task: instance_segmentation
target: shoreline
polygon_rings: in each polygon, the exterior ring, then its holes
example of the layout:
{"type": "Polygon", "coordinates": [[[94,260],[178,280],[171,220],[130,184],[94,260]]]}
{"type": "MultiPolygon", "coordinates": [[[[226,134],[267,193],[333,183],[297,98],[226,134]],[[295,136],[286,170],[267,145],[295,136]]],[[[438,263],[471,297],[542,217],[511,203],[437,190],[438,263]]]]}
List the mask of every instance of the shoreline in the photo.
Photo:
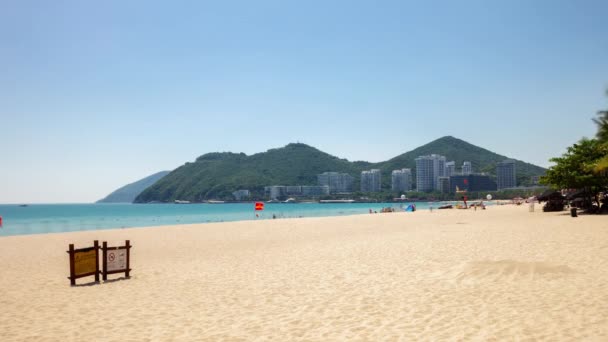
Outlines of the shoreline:
{"type": "MultiPolygon", "coordinates": [[[[133,207],[125,204],[79,205],[34,205],[28,208],[12,207],[2,207],[4,225],[0,231],[0,238],[7,236],[45,234],[63,232],[135,228],[153,226],[180,225],[185,224],[205,224],[221,222],[255,221],[260,220],[279,219],[305,217],[325,217],[357,215],[367,213],[371,209],[378,211],[387,206],[397,208],[394,203],[385,202],[372,204],[349,203],[315,204],[269,204],[264,211],[255,211],[247,206],[237,204],[222,206],[215,205],[201,206],[189,205],[137,205],[133,207]]],[[[429,202],[419,204],[421,210],[429,206],[429,202]]]]}

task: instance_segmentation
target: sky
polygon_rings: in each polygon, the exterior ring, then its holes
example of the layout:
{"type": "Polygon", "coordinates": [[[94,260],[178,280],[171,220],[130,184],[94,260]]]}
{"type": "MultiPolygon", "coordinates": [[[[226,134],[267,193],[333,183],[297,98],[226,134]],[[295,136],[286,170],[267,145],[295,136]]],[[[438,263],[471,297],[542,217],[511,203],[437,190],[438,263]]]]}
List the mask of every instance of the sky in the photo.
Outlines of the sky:
{"type": "Polygon", "coordinates": [[[570,144],[595,134],[594,116],[598,110],[608,108],[608,37],[608,1],[339,1],[52,1],[1,0],[0,8],[0,203],[69,203],[94,202],[122,186],[162,170],[172,170],[208,152],[227,151],[253,154],[299,141],[348,160],[384,161],[448,134],[497,153],[545,167],[550,166],[549,158],[561,155],[570,144]]]}

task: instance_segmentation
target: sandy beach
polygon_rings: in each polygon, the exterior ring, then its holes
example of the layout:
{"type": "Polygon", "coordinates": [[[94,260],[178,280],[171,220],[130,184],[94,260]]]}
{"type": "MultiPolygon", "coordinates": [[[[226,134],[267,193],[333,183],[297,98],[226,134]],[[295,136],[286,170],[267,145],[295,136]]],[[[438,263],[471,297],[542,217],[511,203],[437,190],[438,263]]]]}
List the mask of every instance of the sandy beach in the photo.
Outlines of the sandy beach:
{"type": "MultiPolygon", "coordinates": [[[[481,210],[441,210],[338,217],[270,220],[6,237],[0,239],[0,340],[5,341],[271,341],[383,341],[444,340],[608,340],[608,223],[605,216],[582,215],[572,219],[567,212],[556,213],[528,212],[528,206],[504,205],[481,210]],[[70,242],[78,247],[91,246],[94,239],[116,245],[130,239],[132,246],[132,278],[87,286],[70,287],[67,249],[70,242]]],[[[93,277],[78,280],[79,285],[90,282],[93,277]]]]}

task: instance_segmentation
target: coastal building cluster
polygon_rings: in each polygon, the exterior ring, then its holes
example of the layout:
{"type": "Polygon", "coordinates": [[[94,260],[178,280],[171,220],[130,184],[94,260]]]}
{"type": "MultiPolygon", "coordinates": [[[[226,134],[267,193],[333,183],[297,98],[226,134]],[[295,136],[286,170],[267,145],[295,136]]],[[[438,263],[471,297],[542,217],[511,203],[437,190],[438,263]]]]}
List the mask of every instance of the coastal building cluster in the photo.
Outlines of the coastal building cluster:
{"type": "Polygon", "coordinates": [[[320,196],[329,195],[329,188],[327,185],[319,186],[288,186],[277,185],[273,186],[266,186],[264,189],[266,196],[271,199],[275,199],[285,197],[316,197],[320,196]]]}
{"type": "Polygon", "coordinates": [[[334,194],[347,193],[351,193],[353,188],[354,178],[350,175],[346,173],[332,172],[325,172],[317,176],[319,186],[328,186],[329,190],[329,193],[334,194]]]}
{"type": "Polygon", "coordinates": [[[416,158],[416,178],[417,190],[421,192],[426,192],[435,191],[443,193],[453,193],[471,191],[490,191],[507,189],[516,187],[516,172],[515,161],[510,159],[497,163],[496,170],[496,182],[490,178],[490,176],[484,173],[477,173],[473,171],[472,163],[469,161],[463,161],[460,174],[456,172],[454,161],[446,161],[445,157],[440,155],[432,154],[416,158]]]}
{"type": "Polygon", "coordinates": [[[248,199],[250,196],[250,191],[248,190],[238,190],[232,193],[232,194],[238,202],[239,201],[240,201],[248,199]]]}
{"type": "MultiPolygon", "coordinates": [[[[516,187],[516,164],[514,160],[509,159],[496,163],[496,181],[484,172],[474,172],[472,163],[468,161],[463,162],[458,173],[456,161],[448,161],[445,156],[433,154],[416,157],[415,162],[416,168],[414,183],[412,170],[408,168],[393,170],[390,175],[391,182],[390,191],[395,192],[406,192],[410,191],[452,193],[502,190],[516,187]]],[[[349,194],[354,192],[355,178],[348,173],[334,172],[327,171],[317,175],[317,186],[306,186],[302,185],[288,186],[278,185],[266,186],[264,190],[267,198],[274,199],[293,197],[318,197],[339,194],[349,194]]],[[[363,170],[360,174],[360,191],[365,193],[382,192],[382,173],[380,169],[363,170]]],[[[240,190],[232,194],[238,199],[249,197],[248,190],[240,190]]]]}

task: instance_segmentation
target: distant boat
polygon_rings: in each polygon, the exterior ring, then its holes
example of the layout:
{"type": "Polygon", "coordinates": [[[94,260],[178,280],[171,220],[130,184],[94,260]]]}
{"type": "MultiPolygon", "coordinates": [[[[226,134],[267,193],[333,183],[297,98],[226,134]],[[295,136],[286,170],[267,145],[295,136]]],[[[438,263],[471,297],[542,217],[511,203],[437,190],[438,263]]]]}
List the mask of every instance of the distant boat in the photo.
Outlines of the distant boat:
{"type": "Polygon", "coordinates": [[[225,203],[225,201],[215,200],[208,200],[207,203],[212,204],[218,204],[225,203]]]}
{"type": "Polygon", "coordinates": [[[289,198],[282,203],[295,203],[297,202],[295,198],[289,198]]]}
{"type": "Polygon", "coordinates": [[[175,200],[175,204],[189,204],[192,202],[185,200],[175,200]]]}
{"type": "Polygon", "coordinates": [[[275,199],[273,199],[266,202],[267,203],[279,203],[281,202],[275,199]]]}
{"type": "Polygon", "coordinates": [[[320,200],[319,203],[354,203],[355,201],[356,200],[349,199],[347,200],[320,200]]]}
{"type": "Polygon", "coordinates": [[[19,207],[28,207],[28,205],[26,204],[23,204],[19,205],[19,207]]]}

